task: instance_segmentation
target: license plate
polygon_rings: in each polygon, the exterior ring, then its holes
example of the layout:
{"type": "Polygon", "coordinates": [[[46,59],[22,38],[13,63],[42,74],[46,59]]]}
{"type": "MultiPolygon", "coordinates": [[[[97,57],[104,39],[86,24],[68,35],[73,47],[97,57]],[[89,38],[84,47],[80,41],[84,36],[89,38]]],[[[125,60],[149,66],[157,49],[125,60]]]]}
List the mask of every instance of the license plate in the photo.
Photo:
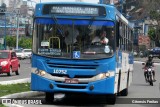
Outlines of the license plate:
{"type": "Polygon", "coordinates": [[[65,79],[65,83],[74,84],[78,83],[79,82],[78,79],[67,79],[69,78],[65,79]]]}

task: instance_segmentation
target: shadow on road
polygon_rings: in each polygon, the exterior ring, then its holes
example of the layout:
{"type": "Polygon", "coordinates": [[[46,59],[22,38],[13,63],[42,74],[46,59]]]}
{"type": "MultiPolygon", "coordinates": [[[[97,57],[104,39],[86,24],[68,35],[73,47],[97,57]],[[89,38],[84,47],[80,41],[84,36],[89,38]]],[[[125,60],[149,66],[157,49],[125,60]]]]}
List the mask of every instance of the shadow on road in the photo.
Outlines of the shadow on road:
{"type": "Polygon", "coordinates": [[[83,107],[81,106],[86,107],[105,107],[106,105],[106,100],[105,96],[101,96],[93,95],[87,96],[87,95],[85,96],[81,95],[77,97],[77,96],[78,95],[74,96],[65,97],[61,99],[55,99],[53,103],[48,103],[44,101],[43,103],[47,105],[51,105],[64,106],[72,106],[83,107]]]}

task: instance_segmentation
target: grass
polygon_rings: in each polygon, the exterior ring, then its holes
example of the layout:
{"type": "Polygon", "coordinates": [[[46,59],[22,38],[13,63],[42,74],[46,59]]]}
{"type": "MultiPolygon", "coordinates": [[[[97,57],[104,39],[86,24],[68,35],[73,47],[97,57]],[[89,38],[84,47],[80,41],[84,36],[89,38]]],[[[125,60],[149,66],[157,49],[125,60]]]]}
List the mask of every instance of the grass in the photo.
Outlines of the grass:
{"type": "MultiPolygon", "coordinates": [[[[21,92],[30,91],[30,83],[22,83],[18,84],[6,85],[0,85],[0,97],[7,95],[21,92]]],[[[1,107],[1,106],[0,105],[0,107],[1,107]]],[[[3,106],[2,105],[2,107],[3,107],[3,106]]]]}
{"type": "Polygon", "coordinates": [[[1,104],[0,103],[0,107],[7,107],[5,105],[1,104]]]}
{"type": "Polygon", "coordinates": [[[0,103],[0,107],[7,107],[5,105],[1,104],[0,103]]]}
{"type": "MultiPolygon", "coordinates": [[[[0,97],[7,95],[21,92],[30,91],[30,83],[22,83],[18,84],[6,85],[0,85],[0,97]]],[[[2,104],[0,104],[0,107],[7,107],[2,104]]]]}

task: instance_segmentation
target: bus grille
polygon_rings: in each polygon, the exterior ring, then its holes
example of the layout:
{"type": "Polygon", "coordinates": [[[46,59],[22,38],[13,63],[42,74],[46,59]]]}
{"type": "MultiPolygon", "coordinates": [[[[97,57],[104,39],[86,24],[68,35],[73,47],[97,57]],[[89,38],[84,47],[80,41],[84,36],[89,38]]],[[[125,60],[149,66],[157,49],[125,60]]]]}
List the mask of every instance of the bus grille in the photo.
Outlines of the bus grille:
{"type": "MultiPolygon", "coordinates": [[[[95,75],[75,75],[74,78],[91,78],[95,75]]],[[[69,75],[61,74],[51,74],[52,76],[63,77],[70,78],[69,75]]]]}
{"type": "Polygon", "coordinates": [[[61,64],[55,63],[47,62],[47,65],[52,68],[67,68],[80,69],[89,69],[94,70],[99,66],[94,64],[95,65],[88,65],[74,64],[61,64]]]}

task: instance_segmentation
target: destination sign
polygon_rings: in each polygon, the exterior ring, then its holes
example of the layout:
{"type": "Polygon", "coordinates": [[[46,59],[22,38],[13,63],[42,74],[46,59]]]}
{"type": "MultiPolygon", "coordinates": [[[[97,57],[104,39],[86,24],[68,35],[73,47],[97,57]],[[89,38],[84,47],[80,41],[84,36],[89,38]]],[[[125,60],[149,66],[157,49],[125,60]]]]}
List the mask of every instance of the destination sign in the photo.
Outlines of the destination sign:
{"type": "Polygon", "coordinates": [[[99,14],[98,15],[99,9],[98,8],[92,7],[84,7],[70,6],[53,6],[51,9],[51,13],[56,14],[72,14],[76,15],[74,14],[83,15],[87,15],[98,16],[99,14]]]}
{"type": "Polygon", "coordinates": [[[61,54],[61,50],[59,49],[38,49],[38,53],[41,55],[47,55],[60,56],[61,54]]]}
{"type": "Polygon", "coordinates": [[[106,14],[106,12],[105,7],[100,6],[86,5],[65,4],[46,4],[45,6],[44,4],[43,10],[43,14],[47,14],[62,15],[66,16],[69,15],[74,15],[78,16],[76,15],[83,16],[105,16],[106,14]]]}

